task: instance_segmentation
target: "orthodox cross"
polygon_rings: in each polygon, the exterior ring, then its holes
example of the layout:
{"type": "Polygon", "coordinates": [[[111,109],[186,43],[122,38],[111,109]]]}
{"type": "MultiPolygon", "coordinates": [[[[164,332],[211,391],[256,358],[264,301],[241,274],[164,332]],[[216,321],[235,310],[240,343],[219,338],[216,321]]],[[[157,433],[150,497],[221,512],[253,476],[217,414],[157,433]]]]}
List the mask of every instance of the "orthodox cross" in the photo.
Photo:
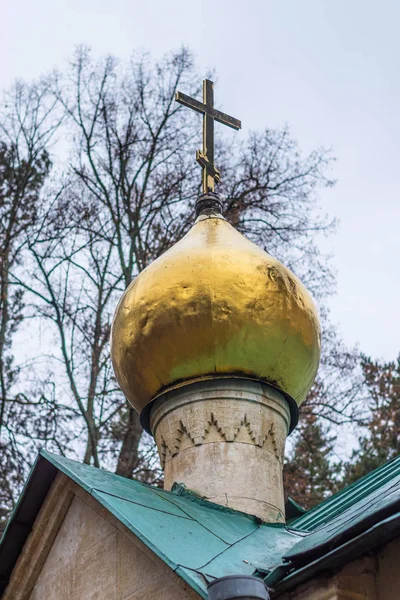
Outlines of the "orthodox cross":
{"type": "Polygon", "coordinates": [[[196,152],[196,160],[201,166],[203,170],[203,193],[214,192],[215,183],[220,182],[220,173],[214,163],[214,120],[238,131],[241,127],[241,121],[225,114],[219,111],[214,108],[214,83],[207,79],[203,81],[203,103],[180,92],[176,93],[175,100],[181,104],[203,114],[203,149],[196,152]]]}

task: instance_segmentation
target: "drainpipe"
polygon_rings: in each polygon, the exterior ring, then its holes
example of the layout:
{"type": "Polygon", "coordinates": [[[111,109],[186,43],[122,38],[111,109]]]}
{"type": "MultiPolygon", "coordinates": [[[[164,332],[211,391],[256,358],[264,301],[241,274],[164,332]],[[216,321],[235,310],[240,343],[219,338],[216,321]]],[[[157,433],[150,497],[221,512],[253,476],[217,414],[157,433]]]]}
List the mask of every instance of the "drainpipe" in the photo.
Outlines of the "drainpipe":
{"type": "Polygon", "coordinates": [[[208,587],[208,600],[270,600],[270,596],[264,582],[260,579],[255,577],[243,575],[232,575],[219,578],[210,583],[208,587]]]}

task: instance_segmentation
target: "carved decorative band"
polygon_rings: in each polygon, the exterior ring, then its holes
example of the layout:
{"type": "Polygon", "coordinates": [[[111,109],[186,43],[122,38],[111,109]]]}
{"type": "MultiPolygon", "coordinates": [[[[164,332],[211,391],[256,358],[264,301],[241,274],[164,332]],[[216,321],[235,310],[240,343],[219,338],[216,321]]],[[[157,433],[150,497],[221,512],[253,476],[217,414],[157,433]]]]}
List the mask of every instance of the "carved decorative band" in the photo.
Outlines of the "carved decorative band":
{"type": "Polygon", "coordinates": [[[168,459],[177,455],[182,451],[192,447],[214,442],[237,443],[245,443],[260,447],[272,452],[279,461],[283,462],[284,442],[283,436],[283,444],[278,445],[275,424],[274,422],[268,423],[267,431],[262,432],[258,423],[255,429],[251,424],[246,414],[236,426],[224,424],[222,426],[212,411],[210,417],[207,421],[203,431],[199,433],[198,425],[196,428],[196,433],[192,433],[189,427],[184,423],[182,419],[177,420],[176,426],[172,433],[170,426],[166,431],[161,425],[158,429],[156,437],[161,462],[163,469],[168,459]],[[168,430],[168,437],[166,434],[168,430]]]}

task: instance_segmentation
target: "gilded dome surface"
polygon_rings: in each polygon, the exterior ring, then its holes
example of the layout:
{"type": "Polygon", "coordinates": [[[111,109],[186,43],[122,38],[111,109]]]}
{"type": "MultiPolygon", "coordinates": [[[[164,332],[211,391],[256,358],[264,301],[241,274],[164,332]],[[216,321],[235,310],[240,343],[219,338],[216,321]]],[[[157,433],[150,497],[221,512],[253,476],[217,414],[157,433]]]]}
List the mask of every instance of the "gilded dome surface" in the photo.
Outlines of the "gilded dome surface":
{"type": "Polygon", "coordinates": [[[299,404],[304,400],[317,372],[320,354],[320,331],[318,315],[312,298],[297,277],[279,262],[243,236],[219,215],[201,215],[185,237],[141,272],[123,294],[116,311],[111,336],[113,365],[119,383],[129,402],[140,412],[155,396],[168,387],[202,378],[229,375],[261,379],[271,383],[289,395],[299,404]]]}

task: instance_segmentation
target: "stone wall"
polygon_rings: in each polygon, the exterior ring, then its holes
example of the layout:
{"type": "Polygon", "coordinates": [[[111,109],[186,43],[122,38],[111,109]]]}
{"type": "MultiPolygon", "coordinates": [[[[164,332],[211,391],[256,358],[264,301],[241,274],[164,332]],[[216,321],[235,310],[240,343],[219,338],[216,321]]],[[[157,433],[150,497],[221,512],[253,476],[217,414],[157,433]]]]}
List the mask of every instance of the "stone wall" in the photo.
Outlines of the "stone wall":
{"type": "Polygon", "coordinates": [[[400,540],[398,539],[383,547],[375,554],[355,560],[345,566],[338,572],[329,577],[323,576],[301,585],[289,593],[276,596],[281,600],[399,600],[400,596],[400,540]]]}
{"type": "Polygon", "coordinates": [[[30,596],[30,600],[132,600],[139,599],[143,600],[159,598],[165,600],[181,600],[194,598],[193,591],[190,595],[183,589],[156,564],[110,523],[91,508],[82,500],[75,496],[46,560],[30,596]]]}
{"type": "Polygon", "coordinates": [[[400,539],[398,539],[386,545],[377,555],[377,566],[378,570],[377,585],[379,596],[379,600],[398,600],[400,597],[400,539]]]}
{"type": "Polygon", "coordinates": [[[199,596],[160,559],[117,519],[81,488],[64,475],[58,474],[35,521],[33,528],[17,561],[2,600],[137,600],[200,600],[199,596]]]}

